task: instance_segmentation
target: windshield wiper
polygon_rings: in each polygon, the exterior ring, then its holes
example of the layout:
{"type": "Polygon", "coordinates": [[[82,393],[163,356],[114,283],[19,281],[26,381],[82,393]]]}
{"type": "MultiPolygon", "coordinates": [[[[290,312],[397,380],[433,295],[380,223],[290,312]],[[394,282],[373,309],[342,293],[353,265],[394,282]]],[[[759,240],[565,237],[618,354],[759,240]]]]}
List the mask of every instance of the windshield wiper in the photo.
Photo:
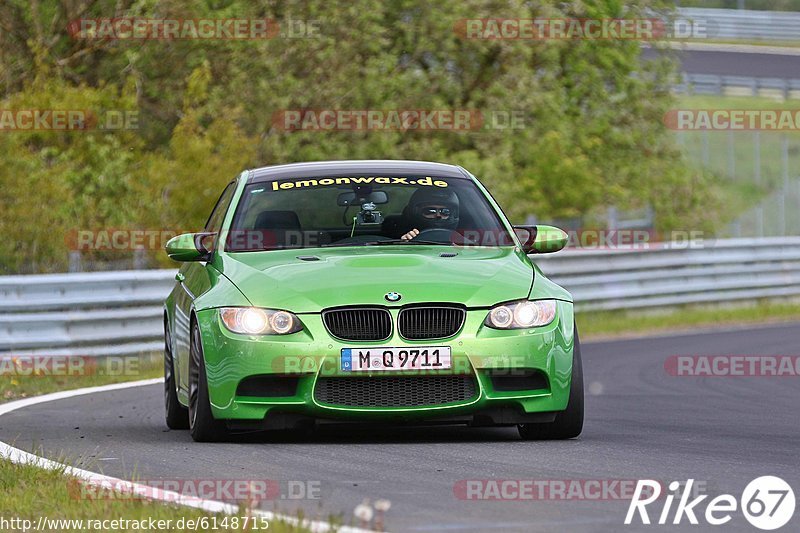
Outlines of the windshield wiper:
{"type": "Polygon", "coordinates": [[[372,241],[368,241],[362,244],[367,245],[374,245],[409,244],[437,245],[450,245],[450,243],[444,243],[440,242],[423,240],[413,239],[408,240],[400,239],[389,239],[391,240],[372,241]]]}
{"type": "Polygon", "coordinates": [[[320,245],[323,247],[333,247],[358,246],[394,245],[398,244],[405,245],[412,244],[449,246],[451,244],[440,242],[414,239],[410,240],[398,239],[390,239],[386,240],[381,240],[345,243],[333,243],[320,245]]]}

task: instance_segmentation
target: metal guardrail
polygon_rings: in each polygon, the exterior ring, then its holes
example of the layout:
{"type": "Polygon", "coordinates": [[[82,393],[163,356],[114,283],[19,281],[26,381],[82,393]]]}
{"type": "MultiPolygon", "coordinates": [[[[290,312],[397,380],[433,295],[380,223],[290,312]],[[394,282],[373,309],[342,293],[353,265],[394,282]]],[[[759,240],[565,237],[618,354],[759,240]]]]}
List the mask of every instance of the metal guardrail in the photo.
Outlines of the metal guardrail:
{"type": "MultiPolygon", "coordinates": [[[[700,41],[704,39],[756,42],[758,41],[775,43],[800,41],[800,12],[764,11],[706,8],[678,8],[675,17],[676,23],[684,26],[691,25],[698,33],[691,36],[700,41]]],[[[800,99],[800,79],[791,77],[793,73],[787,72],[786,79],[780,78],[737,76],[683,73],[683,81],[675,88],[680,92],[692,92],[698,94],[705,94],[739,96],[761,96],[786,99],[800,99]]]]}
{"type": "Polygon", "coordinates": [[[708,38],[756,41],[797,41],[800,37],[800,13],[796,12],[744,10],[705,8],[677,8],[678,16],[683,19],[687,19],[700,24],[706,29],[708,38]]]}
{"type": "Polygon", "coordinates": [[[719,240],[699,248],[680,248],[668,245],[641,251],[631,250],[567,250],[557,254],[534,259],[546,275],[569,290],[573,294],[578,310],[616,310],[664,307],[680,305],[725,302],[740,300],[800,296],[800,237],[777,237],[773,238],[719,240]]]}
{"type": "Polygon", "coordinates": [[[800,79],[763,78],[739,76],[696,74],[683,72],[682,81],[673,88],[678,92],[685,93],[737,96],[757,96],[770,97],[778,99],[800,99],[800,79]]]}
{"type": "MultiPolygon", "coordinates": [[[[700,248],[665,245],[644,250],[566,250],[557,254],[533,257],[545,274],[572,292],[579,310],[615,310],[653,308],[693,303],[729,302],[739,300],[800,296],[800,237],[720,240],[700,248]]],[[[122,355],[161,350],[162,345],[162,303],[174,282],[174,270],[154,270],[0,277],[0,356],[37,354],[122,355]]]]}
{"type": "Polygon", "coordinates": [[[0,354],[15,354],[46,353],[52,355],[72,354],[89,355],[124,355],[160,350],[162,346],[162,303],[174,283],[175,270],[154,270],[12,276],[0,277],[0,354]]]}

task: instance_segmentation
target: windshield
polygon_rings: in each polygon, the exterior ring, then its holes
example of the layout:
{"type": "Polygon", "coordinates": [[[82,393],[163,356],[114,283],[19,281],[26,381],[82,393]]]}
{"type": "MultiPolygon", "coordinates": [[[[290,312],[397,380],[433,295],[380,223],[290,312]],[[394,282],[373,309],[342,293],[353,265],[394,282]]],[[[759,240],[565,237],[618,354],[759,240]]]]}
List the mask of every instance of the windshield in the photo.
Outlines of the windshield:
{"type": "Polygon", "coordinates": [[[513,246],[514,242],[485,196],[471,180],[421,176],[371,176],[367,177],[334,177],[296,178],[248,184],[239,202],[226,242],[226,249],[232,252],[341,246],[365,246],[387,244],[417,244],[501,246],[513,246]]]}

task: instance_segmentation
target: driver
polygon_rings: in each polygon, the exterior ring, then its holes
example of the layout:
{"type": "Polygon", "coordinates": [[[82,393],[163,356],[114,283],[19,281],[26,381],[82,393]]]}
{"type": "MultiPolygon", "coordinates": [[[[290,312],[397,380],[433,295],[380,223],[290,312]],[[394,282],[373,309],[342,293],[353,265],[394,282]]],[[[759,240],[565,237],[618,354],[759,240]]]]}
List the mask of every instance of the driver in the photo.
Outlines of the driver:
{"type": "Polygon", "coordinates": [[[458,226],[459,218],[459,202],[458,197],[453,191],[425,187],[416,189],[403,212],[405,220],[413,227],[400,238],[404,240],[410,240],[418,236],[420,232],[429,229],[436,229],[453,230],[458,226]]]}

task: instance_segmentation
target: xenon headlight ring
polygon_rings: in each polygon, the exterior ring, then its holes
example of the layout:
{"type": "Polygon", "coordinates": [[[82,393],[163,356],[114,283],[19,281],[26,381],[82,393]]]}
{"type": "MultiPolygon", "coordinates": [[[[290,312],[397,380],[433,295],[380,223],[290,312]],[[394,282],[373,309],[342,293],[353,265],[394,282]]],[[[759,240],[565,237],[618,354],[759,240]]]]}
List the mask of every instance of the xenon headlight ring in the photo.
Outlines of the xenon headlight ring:
{"type": "Polygon", "coordinates": [[[556,309],[556,300],[550,299],[543,300],[523,300],[498,304],[491,309],[484,322],[486,326],[496,329],[525,329],[544,326],[550,324],[555,319],[556,309]]]}
{"type": "Polygon", "coordinates": [[[219,309],[221,321],[228,330],[235,333],[249,335],[284,335],[302,330],[302,324],[297,316],[287,311],[252,307],[225,307],[219,309]]]}

